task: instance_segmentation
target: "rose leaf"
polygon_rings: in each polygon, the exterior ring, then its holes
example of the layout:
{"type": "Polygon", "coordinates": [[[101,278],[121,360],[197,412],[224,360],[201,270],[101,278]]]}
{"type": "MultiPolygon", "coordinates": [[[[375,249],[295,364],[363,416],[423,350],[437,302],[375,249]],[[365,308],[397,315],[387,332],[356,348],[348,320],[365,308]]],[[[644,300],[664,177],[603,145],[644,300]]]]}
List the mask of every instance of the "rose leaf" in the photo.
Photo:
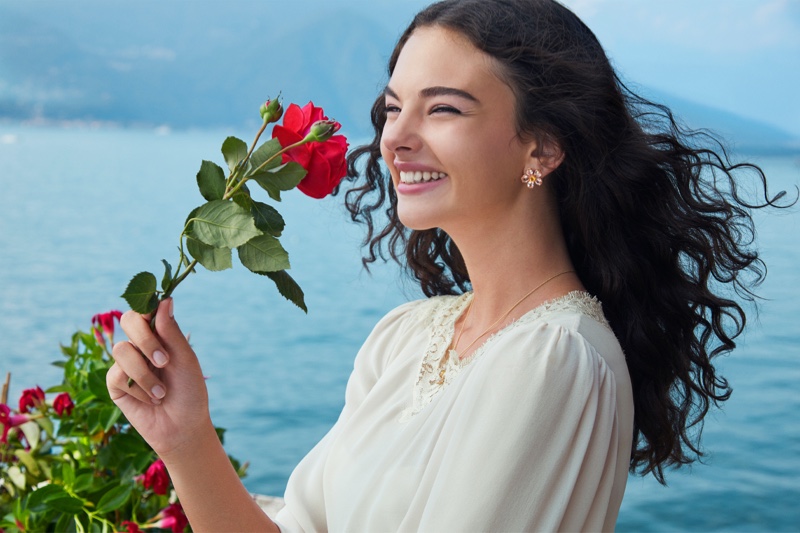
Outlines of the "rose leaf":
{"type": "Polygon", "coordinates": [[[201,167],[197,174],[197,181],[200,192],[205,199],[209,201],[217,200],[221,200],[224,194],[226,181],[223,169],[214,163],[209,161],[202,161],[201,167]]]}
{"type": "Polygon", "coordinates": [[[140,272],[132,278],[122,296],[133,310],[141,314],[146,314],[155,310],[158,304],[158,300],[156,295],[157,287],[157,281],[155,276],[149,272],[140,272]]]}
{"type": "MultiPolygon", "coordinates": [[[[252,153],[249,159],[246,175],[248,179],[259,166],[279,152],[282,148],[278,139],[274,138],[264,143],[252,153]]],[[[273,168],[274,168],[281,164],[281,157],[276,157],[266,165],[259,172],[273,168]]]]}
{"type": "Polygon", "coordinates": [[[227,164],[231,172],[232,172],[239,163],[247,157],[248,149],[247,144],[242,140],[232,136],[228,136],[222,144],[221,150],[227,164]]]}
{"type": "Polygon", "coordinates": [[[252,216],[249,211],[230,201],[215,200],[205,204],[198,209],[186,234],[208,245],[218,248],[234,248],[242,245],[254,237],[261,235],[261,231],[256,228],[252,216]]]}
{"type": "Polygon", "coordinates": [[[187,237],[186,243],[188,251],[201,265],[210,271],[220,271],[232,268],[232,254],[230,248],[215,248],[191,237],[187,237]]]}
{"type": "Polygon", "coordinates": [[[290,162],[275,169],[255,174],[252,178],[263,188],[267,191],[270,196],[276,201],[280,201],[280,191],[287,191],[296,187],[305,176],[307,172],[301,165],[295,162],[290,162]]]}
{"type": "Polygon", "coordinates": [[[284,270],[273,272],[259,272],[259,274],[264,275],[273,280],[281,295],[307,313],[308,311],[304,299],[304,294],[301,288],[291,276],[284,270]]]}
{"type": "Polygon", "coordinates": [[[276,237],[280,236],[285,226],[285,222],[279,212],[271,206],[262,202],[252,201],[251,212],[253,216],[256,227],[264,232],[272,235],[276,237]]]}
{"type": "Polygon", "coordinates": [[[238,249],[239,258],[243,265],[253,272],[272,272],[290,268],[288,254],[282,247],[278,239],[270,235],[260,235],[250,240],[238,249]]]}

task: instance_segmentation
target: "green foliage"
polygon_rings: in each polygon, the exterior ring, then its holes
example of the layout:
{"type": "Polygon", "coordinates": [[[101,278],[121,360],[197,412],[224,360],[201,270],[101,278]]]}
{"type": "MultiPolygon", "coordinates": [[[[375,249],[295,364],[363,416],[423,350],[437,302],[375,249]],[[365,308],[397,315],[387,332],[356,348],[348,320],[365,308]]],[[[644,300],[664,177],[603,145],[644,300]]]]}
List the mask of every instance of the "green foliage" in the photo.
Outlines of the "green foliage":
{"type": "MultiPolygon", "coordinates": [[[[94,329],[89,333],[77,331],[69,344],[60,346],[63,358],[55,363],[64,370],[62,383],[45,390],[46,394],[68,395],[75,406],[58,414],[53,400],[49,398],[29,409],[28,421],[10,428],[6,443],[0,443],[0,531],[124,531],[123,520],[133,521],[144,528],[166,531],[158,528],[159,513],[168,506],[173,495],[170,488],[163,494],[154,493],[155,487],[145,488],[146,471],[158,458],[110,399],[105,383],[105,374],[113,363],[108,350],[111,332],[94,329]]],[[[241,476],[247,468],[231,457],[234,466],[241,476]]],[[[10,410],[11,416],[21,416],[14,410],[10,410]]],[[[217,428],[220,437],[225,430],[217,428]]]]}
{"type": "MultiPolygon", "coordinates": [[[[307,313],[302,291],[295,281],[284,271],[290,267],[288,254],[279,241],[286,223],[275,207],[252,198],[248,182],[254,182],[274,201],[281,201],[281,193],[295,188],[307,176],[307,170],[295,161],[283,162],[283,153],[310,141],[305,139],[291,146],[282,147],[276,137],[258,145],[259,138],[267,126],[265,122],[250,147],[243,141],[235,137],[227,137],[220,148],[229,171],[226,177],[223,167],[204,159],[196,176],[198,188],[206,203],[192,210],[186,220],[180,239],[178,268],[174,269],[164,260],[165,272],[159,291],[153,274],[143,272],[134,277],[123,296],[133,310],[142,313],[153,312],[157,307],[158,301],[168,297],[198,264],[210,271],[220,271],[232,268],[232,252],[235,248],[241,263],[252,272],[269,275],[282,295],[307,313]]],[[[275,109],[279,117],[283,109],[275,109]]]]}

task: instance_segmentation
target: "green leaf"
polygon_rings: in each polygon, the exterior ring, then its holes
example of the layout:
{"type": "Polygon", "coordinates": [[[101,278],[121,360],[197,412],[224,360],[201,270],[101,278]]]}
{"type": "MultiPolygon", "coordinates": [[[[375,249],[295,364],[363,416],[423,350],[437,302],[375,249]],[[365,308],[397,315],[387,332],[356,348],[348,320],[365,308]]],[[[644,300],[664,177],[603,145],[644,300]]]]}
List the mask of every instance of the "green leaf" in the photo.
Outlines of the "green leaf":
{"type": "Polygon", "coordinates": [[[274,281],[281,295],[307,313],[308,311],[304,301],[304,293],[296,281],[284,270],[273,272],[258,272],[268,277],[274,281]]]}
{"type": "Polygon", "coordinates": [[[209,161],[203,160],[200,169],[197,174],[197,181],[200,192],[205,199],[209,201],[217,200],[221,200],[224,195],[226,181],[223,169],[214,163],[209,161]]]}
{"type": "Polygon", "coordinates": [[[53,498],[68,496],[65,490],[59,485],[51,483],[41,487],[34,491],[28,495],[27,506],[32,512],[37,512],[44,510],[46,502],[50,499],[53,498]]]}
{"type": "Polygon", "coordinates": [[[253,272],[272,272],[285,269],[290,268],[288,254],[282,247],[276,238],[270,235],[260,235],[250,240],[238,249],[239,258],[243,265],[253,272]]]}
{"type": "Polygon", "coordinates": [[[187,236],[186,243],[188,252],[204,267],[210,271],[220,271],[228,269],[232,267],[232,253],[230,248],[216,248],[208,245],[196,239],[187,236]]]}
{"type": "Polygon", "coordinates": [[[252,201],[251,212],[254,218],[254,223],[259,230],[272,235],[276,237],[280,236],[285,226],[285,222],[279,212],[271,206],[262,202],[252,201]]]}
{"type": "Polygon", "coordinates": [[[133,487],[131,484],[124,484],[111,489],[102,496],[97,504],[97,513],[104,514],[116,510],[126,503],[132,491],[133,487]]]}
{"type": "Polygon", "coordinates": [[[105,406],[100,412],[99,420],[102,427],[105,432],[108,432],[118,419],[121,415],[121,411],[114,404],[109,406],[105,406]]]}
{"type": "MultiPolygon", "coordinates": [[[[249,178],[258,167],[273,156],[279,152],[282,148],[277,138],[274,138],[260,145],[251,155],[247,166],[247,170],[245,177],[249,178]]],[[[281,164],[281,157],[276,157],[263,167],[259,172],[274,168],[281,164]]]]}
{"type": "Polygon", "coordinates": [[[235,248],[245,243],[251,239],[261,234],[254,224],[253,218],[249,211],[230,201],[215,200],[205,204],[198,209],[191,224],[190,236],[208,245],[219,248],[235,248]]]}
{"type": "Polygon", "coordinates": [[[40,418],[36,418],[35,421],[41,428],[45,433],[51,436],[55,436],[54,430],[54,426],[52,420],[48,417],[42,417],[40,418]]]}
{"type": "Polygon", "coordinates": [[[281,191],[287,191],[296,187],[305,176],[307,172],[302,166],[295,162],[289,162],[276,169],[258,173],[253,175],[252,179],[258,183],[261,187],[267,191],[271,198],[277,201],[281,201],[280,194],[281,191]]]}
{"type": "Polygon", "coordinates": [[[66,494],[65,496],[53,497],[50,498],[45,502],[48,507],[64,513],[76,514],[83,510],[84,502],[82,499],[75,498],[66,494]]]}
{"type": "Polygon", "coordinates": [[[230,170],[233,171],[238,164],[247,156],[248,148],[247,144],[243,141],[235,137],[231,136],[223,142],[221,150],[223,155],[230,170]]]}
{"type": "Polygon", "coordinates": [[[122,296],[133,310],[141,314],[146,314],[155,310],[158,304],[158,300],[156,295],[157,287],[157,281],[154,275],[149,272],[140,272],[133,277],[122,296]]]}
{"type": "Polygon", "coordinates": [[[162,290],[166,292],[171,284],[172,280],[172,268],[169,262],[164,259],[161,260],[165,267],[165,271],[164,275],[162,279],[161,286],[162,290]]]}
{"type": "Polygon", "coordinates": [[[106,384],[106,378],[107,369],[103,368],[100,368],[89,373],[88,378],[88,388],[94,395],[94,396],[103,401],[110,404],[111,402],[110,396],[106,384]]]}
{"type": "Polygon", "coordinates": [[[251,208],[253,201],[251,197],[250,191],[246,184],[244,184],[233,194],[232,199],[235,203],[247,210],[251,208]]]}
{"type": "Polygon", "coordinates": [[[65,487],[72,487],[75,482],[75,472],[74,468],[70,462],[63,462],[61,470],[61,479],[65,487]]]}
{"type": "Polygon", "coordinates": [[[94,473],[88,472],[90,473],[84,473],[77,476],[74,483],[73,489],[76,493],[81,492],[87,491],[93,485],[95,478],[94,473]]]}

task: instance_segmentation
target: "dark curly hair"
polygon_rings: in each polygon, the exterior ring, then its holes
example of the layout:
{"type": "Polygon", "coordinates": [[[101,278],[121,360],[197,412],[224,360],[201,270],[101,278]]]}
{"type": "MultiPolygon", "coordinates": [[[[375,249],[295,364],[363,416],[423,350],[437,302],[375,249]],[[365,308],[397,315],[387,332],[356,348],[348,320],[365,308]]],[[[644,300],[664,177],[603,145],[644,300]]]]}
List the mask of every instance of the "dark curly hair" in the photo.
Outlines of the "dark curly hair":
{"type": "MultiPolygon", "coordinates": [[[[755,298],[753,291],[767,271],[754,246],[753,209],[777,204],[784,192],[770,198],[763,171],[751,163],[732,164],[723,144],[708,132],[687,130],[678,123],[668,108],[638,96],[619,79],[593,32],[567,9],[553,0],[444,0],[421,11],[400,38],[388,64],[390,76],[405,43],[416,28],[435,25],[459,32],[502,65],[498,74],[515,92],[517,130],[521,137],[557,143],[565,154],[563,163],[548,177],[555,190],[568,249],[577,273],[587,290],[602,300],[605,314],[625,353],[633,385],[635,412],[630,470],[651,473],[664,484],[664,467],[688,464],[702,455],[699,442],[703,419],[710,407],[728,399],[732,389],[711,363],[714,357],[732,350],[747,321],[742,304],[755,298]],[[749,202],[740,191],[743,178],[749,178],[764,193],[762,202],[749,202]]],[[[398,219],[395,193],[380,161],[380,141],[385,119],[383,94],[373,104],[371,116],[376,135],[371,143],[353,150],[348,158],[350,180],[365,179],[346,193],[346,203],[353,220],[367,224],[365,266],[388,255],[408,267],[427,296],[458,293],[468,289],[470,278],[459,250],[442,230],[409,231],[398,219]]]]}

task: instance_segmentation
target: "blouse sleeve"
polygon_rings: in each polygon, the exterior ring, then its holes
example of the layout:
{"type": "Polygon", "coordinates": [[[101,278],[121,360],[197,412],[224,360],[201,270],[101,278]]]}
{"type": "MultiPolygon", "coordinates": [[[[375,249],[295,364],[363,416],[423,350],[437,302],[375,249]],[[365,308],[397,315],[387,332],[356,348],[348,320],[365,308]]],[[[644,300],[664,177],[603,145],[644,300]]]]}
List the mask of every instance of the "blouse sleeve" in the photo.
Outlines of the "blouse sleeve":
{"type": "Polygon", "coordinates": [[[291,475],[285,496],[285,505],[277,515],[275,521],[284,533],[299,531],[318,531],[327,530],[322,478],[330,443],[335,437],[339,429],[357,409],[377,381],[396,350],[394,345],[405,336],[403,331],[410,327],[418,326],[414,320],[414,312],[419,306],[424,304],[425,300],[417,300],[400,305],[385,315],[375,326],[356,356],[353,371],[348,380],[345,395],[345,404],[336,423],[297,466],[291,475]]]}
{"type": "Polygon", "coordinates": [[[619,431],[615,376],[604,360],[581,334],[557,325],[543,324],[524,345],[534,348],[516,353],[502,353],[475,362],[484,366],[479,373],[475,367],[448,418],[449,438],[440,440],[439,466],[421,491],[419,531],[569,531],[613,529],[616,516],[608,516],[617,467],[619,431]]]}

